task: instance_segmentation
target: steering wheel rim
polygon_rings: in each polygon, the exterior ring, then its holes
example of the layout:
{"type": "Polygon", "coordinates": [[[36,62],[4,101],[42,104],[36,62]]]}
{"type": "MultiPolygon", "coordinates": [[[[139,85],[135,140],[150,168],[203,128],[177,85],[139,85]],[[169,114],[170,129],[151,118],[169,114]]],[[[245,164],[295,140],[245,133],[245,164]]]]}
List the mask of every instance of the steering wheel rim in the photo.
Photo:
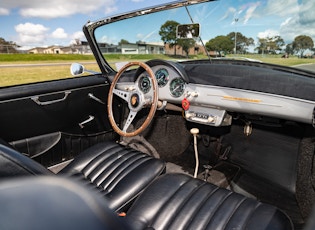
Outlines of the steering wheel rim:
{"type": "Polygon", "coordinates": [[[108,94],[107,108],[108,112],[108,117],[111,125],[115,132],[121,136],[128,137],[132,137],[137,135],[144,131],[148,127],[152,120],[154,116],[157,109],[158,99],[158,85],[156,80],[155,75],[151,68],[146,64],[142,62],[137,61],[133,61],[128,63],[119,70],[115,76],[111,84],[108,94]],[[116,92],[116,85],[118,81],[121,76],[127,69],[132,66],[139,66],[143,68],[147,72],[152,83],[153,91],[153,95],[150,107],[150,110],[145,120],[140,127],[135,130],[131,132],[127,132],[127,129],[131,123],[134,117],[136,116],[137,112],[141,110],[145,104],[145,102],[141,101],[144,97],[144,93],[140,91],[133,92],[128,90],[116,92]],[[114,118],[113,113],[113,109],[112,105],[113,101],[113,97],[114,93],[122,98],[127,102],[128,102],[128,106],[130,111],[125,125],[124,130],[120,129],[117,124],[114,118]],[[132,106],[140,104],[137,109],[132,106]],[[128,119],[131,119],[130,123],[128,126],[128,119]]]}

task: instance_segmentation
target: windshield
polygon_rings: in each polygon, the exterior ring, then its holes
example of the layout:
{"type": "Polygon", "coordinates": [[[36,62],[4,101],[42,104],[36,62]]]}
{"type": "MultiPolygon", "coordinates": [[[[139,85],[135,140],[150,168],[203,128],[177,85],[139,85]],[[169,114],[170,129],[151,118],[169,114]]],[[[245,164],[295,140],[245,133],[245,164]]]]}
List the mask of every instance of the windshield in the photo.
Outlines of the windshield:
{"type": "Polygon", "coordinates": [[[314,63],[314,45],[315,31],[311,29],[315,21],[315,3],[311,1],[284,0],[278,1],[249,1],[219,0],[177,8],[147,14],[150,10],[139,11],[138,16],[121,20],[116,21],[111,19],[102,21],[102,26],[97,27],[93,32],[100,51],[110,65],[115,68],[114,62],[125,61],[132,59],[150,59],[157,58],[182,60],[189,60],[219,58],[230,58],[251,60],[294,67],[298,67],[302,64],[314,63]],[[196,35],[184,38],[178,36],[177,31],[179,25],[188,25],[197,23],[200,36],[196,35]]]}

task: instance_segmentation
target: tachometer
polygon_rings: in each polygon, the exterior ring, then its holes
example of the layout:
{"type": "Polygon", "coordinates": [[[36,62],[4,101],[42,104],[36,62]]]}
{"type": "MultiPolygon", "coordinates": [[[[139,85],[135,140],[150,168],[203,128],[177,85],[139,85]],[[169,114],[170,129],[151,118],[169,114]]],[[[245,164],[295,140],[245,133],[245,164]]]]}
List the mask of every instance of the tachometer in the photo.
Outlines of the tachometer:
{"type": "Polygon", "coordinates": [[[185,81],[181,78],[177,78],[173,79],[170,83],[170,91],[171,95],[175,97],[179,97],[183,95],[185,88],[185,81]]]}
{"type": "Polygon", "coordinates": [[[168,71],[164,68],[161,68],[157,70],[155,74],[156,79],[159,87],[164,87],[167,83],[169,80],[169,75],[168,71]]]}
{"type": "Polygon", "coordinates": [[[139,80],[139,87],[142,92],[145,93],[149,92],[149,91],[151,88],[151,83],[149,78],[147,77],[149,76],[141,76],[139,80]]]}

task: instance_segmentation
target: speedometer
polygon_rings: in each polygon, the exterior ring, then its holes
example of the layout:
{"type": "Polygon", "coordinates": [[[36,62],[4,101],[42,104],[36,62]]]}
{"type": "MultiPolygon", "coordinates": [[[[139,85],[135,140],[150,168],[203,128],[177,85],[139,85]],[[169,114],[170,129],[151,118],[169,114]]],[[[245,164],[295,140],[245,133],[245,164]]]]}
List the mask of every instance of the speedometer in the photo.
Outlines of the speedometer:
{"type": "Polygon", "coordinates": [[[157,70],[155,74],[156,79],[159,87],[164,87],[167,83],[169,80],[169,75],[168,71],[164,68],[161,68],[157,70]]]}
{"type": "Polygon", "coordinates": [[[139,80],[139,87],[142,92],[145,93],[149,92],[149,91],[151,88],[151,83],[149,78],[147,77],[149,76],[141,76],[141,78],[139,80]]]}
{"type": "Polygon", "coordinates": [[[183,95],[185,88],[185,81],[181,78],[177,78],[173,79],[170,83],[170,91],[171,95],[175,97],[179,97],[183,95]]]}

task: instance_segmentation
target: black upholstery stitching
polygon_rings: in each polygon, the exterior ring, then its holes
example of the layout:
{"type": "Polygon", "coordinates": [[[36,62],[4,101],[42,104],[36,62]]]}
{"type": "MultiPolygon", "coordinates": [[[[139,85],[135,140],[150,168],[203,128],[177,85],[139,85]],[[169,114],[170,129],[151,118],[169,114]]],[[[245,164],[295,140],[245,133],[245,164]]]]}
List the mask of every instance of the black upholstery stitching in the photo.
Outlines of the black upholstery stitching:
{"type": "MultiPolygon", "coordinates": [[[[180,184],[180,186],[176,189],[172,195],[172,196],[169,197],[165,203],[169,203],[181,189],[181,188],[187,184],[191,181],[190,178],[186,178],[189,179],[184,182],[185,183],[180,184]]],[[[156,213],[155,217],[152,220],[150,224],[151,227],[152,225],[152,223],[156,222],[156,219],[159,218],[160,214],[164,212],[165,206],[164,206],[156,213]]]]}
{"type": "Polygon", "coordinates": [[[255,211],[256,211],[259,206],[261,206],[261,204],[262,203],[258,202],[250,214],[250,216],[249,214],[247,218],[245,222],[244,220],[244,227],[245,229],[250,219],[253,215],[255,211]]]}
{"type": "MultiPolygon", "coordinates": [[[[196,211],[198,208],[198,212],[194,212],[194,214],[191,218],[190,223],[186,226],[188,226],[189,229],[189,227],[199,212],[200,210],[203,206],[205,201],[206,201],[215,193],[221,188],[217,187],[211,191],[212,192],[208,194],[202,202],[201,201],[197,209],[196,207],[196,211]]],[[[206,183],[204,183],[204,185],[209,185],[206,183]]]]}
{"type": "Polygon", "coordinates": [[[215,214],[219,211],[218,210],[226,200],[226,199],[232,195],[234,193],[230,191],[230,192],[225,195],[226,196],[222,198],[220,202],[216,205],[215,210],[211,215],[210,217],[209,215],[209,219],[208,222],[205,226],[209,227],[208,226],[211,222],[212,218],[214,215],[215,214]]]}
{"type": "MultiPolygon", "coordinates": [[[[192,190],[187,197],[186,197],[178,208],[180,210],[187,204],[187,200],[188,202],[194,194],[199,190],[205,186],[206,186],[206,183],[203,183],[201,184],[192,190]]],[[[168,224],[168,226],[172,224],[176,219],[177,218],[173,218],[173,221],[168,224]]],[[[188,225],[189,227],[190,222],[189,222],[185,225],[188,225]]],[[[199,204],[197,209],[202,205],[200,204],[199,204]]],[[[191,220],[193,218],[192,216],[191,220]]],[[[192,181],[191,179],[190,181],[192,181]]]]}
{"type": "MultiPolygon", "coordinates": [[[[90,180],[94,182],[100,175],[104,170],[97,170],[101,167],[104,167],[104,162],[108,161],[110,158],[114,158],[113,159],[112,163],[117,162],[124,156],[128,155],[128,158],[126,158],[126,160],[128,159],[134,155],[129,154],[131,153],[129,152],[125,153],[122,155],[118,155],[118,157],[116,160],[116,154],[120,154],[120,153],[125,151],[125,149],[120,149],[114,152],[107,152],[106,150],[102,152],[95,158],[87,164],[83,171],[87,178],[88,176],[90,180]],[[103,162],[97,162],[97,159],[102,158],[103,157],[105,158],[101,161],[103,162]],[[92,177],[96,177],[94,179],[90,178],[91,173],[92,174],[94,173],[96,174],[92,177]]],[[[113,147],[111,150],[114,149],[113,147]]],[[[110,162],[107,163],[110,164],[110,162]]]]}
{"type": "MultiPolygon", "coordinates": [[[[130,172],[134,170],[139,166],[151,159],[145,156],[142,156],[134,155],[135,159],[131,160],[133,161],[124,162],[120,162],[111,172],[111,176],[112,176],[110,181],[108,181],[106,188],[109,191],[111,191],[113,187],[119,183],[124,177],[122,174],[126,175],[130,172]],[[117,171],[117,170],[119,171],[114,174],[116,175],[112,175],[114,173],[113,172],[117,171]],[[123,167],[120,166],[124,165],[123,166],[123,167]]],[[[103,186],[104,182],[110,178],[108,177],[107,177],[99,184],[103,186]]]]}
{"type": "Polygon", "coordinates": [[[246,197],[242,197],[244,198],[240,201],[239,201],[237,205],[235,205],[235,206],[229,217],[228,217],[226,222],[225,223],[223,227],[224,230],[231,219],[233,215],[234,215],[241,205],[247,198],[246,197]]]}
{"type": "MultiPolygon", "coordinates": [[[[88,175],[92,173],[93,169],[94,171],[96,167],[94,167],[96,163],[94,162],[96,161],[100,158],[104,156],[104,154],[108,152],[108,155],[108,156],[112,156],[112,154],[109,154],[110,152],[108,151],[114,151],[112,150],[116,148],[120,146],[112,146],[112,147],[105,149],[101,151],[100,151],[98,155],[92,159],[91,160],[91,161],[86,164],[86,165],[82,170],[82,171],[87,178],[88,176],[88,175]]],[[[108,158],[106,157],[104,160],[105,160],[108,158]]]]}

